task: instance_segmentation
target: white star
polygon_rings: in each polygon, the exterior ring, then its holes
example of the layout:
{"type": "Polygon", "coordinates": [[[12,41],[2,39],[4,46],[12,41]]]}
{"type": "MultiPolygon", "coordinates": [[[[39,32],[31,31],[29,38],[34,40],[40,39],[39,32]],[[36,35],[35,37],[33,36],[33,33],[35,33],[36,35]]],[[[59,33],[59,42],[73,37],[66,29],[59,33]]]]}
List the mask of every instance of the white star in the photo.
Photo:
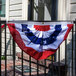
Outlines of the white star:
{"type": "Polygon", "coordinates": [[[44,43],[45,44],[46,44],[46,40],[42,42],[44,43]]]}

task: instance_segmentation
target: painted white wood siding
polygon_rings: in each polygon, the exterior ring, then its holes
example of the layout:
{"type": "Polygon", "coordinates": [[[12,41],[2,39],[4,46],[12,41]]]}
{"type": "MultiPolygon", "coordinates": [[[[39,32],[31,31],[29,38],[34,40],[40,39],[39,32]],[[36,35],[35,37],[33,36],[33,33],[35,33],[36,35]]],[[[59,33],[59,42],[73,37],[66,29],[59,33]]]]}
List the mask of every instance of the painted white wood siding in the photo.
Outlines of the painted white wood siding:
{"type": "Polygon", "coordinates": [[[23,0],[10,0],[10,5],[15,4],[19,4],[20,3],[21,5],[22,1],[23,0]]]}
{"type": "Polygon", "coordinates": [[[71,0],[70,5],[70,18],[71,20],[75,20],[76,18],[76,0],[71,0]]]}
{"type": "Polygon", "coordinates": [[[9,3],[9,20],[20,20],[18,19],[22,20],[22,0],[10,0],[9,3]]]}

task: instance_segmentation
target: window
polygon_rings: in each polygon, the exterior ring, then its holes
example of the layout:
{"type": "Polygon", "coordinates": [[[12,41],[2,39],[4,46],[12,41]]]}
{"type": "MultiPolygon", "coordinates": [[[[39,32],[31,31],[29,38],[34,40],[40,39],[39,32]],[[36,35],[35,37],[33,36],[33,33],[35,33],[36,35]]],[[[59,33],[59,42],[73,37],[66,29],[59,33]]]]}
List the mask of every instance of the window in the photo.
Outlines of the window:
{"type": "Polygon", "coordinates": [[[31,12],[33,17],[32,16],[33,20],[37,20],[41,21],[46,20],[57,20],[57,0],[32,0],[31,3],[32,1],[31,5],[32,3],[32,11],[29,12],[31,12]]]}
{"type": "Polygon", "coordinates": [[[5,0],[0,0],[0,17],[5,17],[5,0]]]}

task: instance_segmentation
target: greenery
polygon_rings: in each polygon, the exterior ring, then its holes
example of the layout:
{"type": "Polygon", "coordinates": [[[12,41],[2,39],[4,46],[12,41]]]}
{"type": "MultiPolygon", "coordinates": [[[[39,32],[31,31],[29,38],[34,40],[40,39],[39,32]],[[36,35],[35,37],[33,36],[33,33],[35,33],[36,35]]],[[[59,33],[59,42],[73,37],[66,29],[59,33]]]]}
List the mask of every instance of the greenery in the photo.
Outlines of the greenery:
{"type": "Polygon", "coordinates": [[[5,56],[1,56],[1,60],[5,60],[5,56]]]}

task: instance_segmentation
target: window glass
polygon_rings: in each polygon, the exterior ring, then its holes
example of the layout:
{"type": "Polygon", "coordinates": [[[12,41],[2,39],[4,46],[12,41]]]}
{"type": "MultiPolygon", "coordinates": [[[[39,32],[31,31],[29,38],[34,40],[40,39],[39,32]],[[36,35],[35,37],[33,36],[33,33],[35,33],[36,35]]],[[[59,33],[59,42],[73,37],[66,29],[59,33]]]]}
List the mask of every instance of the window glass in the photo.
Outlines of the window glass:
{"type": "Polygon", "coordinates": [[[5,0],[0,0],[0,17],[5,17],[5,0]]]}
{"type": "Polygon", "coordinates": [[[48,20],[46,21],[51,20],[56,20],[57,12],[57,2],[56,1],[58,0],[32,0],[34,1],[33,4],[33,10],[32,8],[33,12],[33,20],[41,20],[39,21],[48,20]]]}

